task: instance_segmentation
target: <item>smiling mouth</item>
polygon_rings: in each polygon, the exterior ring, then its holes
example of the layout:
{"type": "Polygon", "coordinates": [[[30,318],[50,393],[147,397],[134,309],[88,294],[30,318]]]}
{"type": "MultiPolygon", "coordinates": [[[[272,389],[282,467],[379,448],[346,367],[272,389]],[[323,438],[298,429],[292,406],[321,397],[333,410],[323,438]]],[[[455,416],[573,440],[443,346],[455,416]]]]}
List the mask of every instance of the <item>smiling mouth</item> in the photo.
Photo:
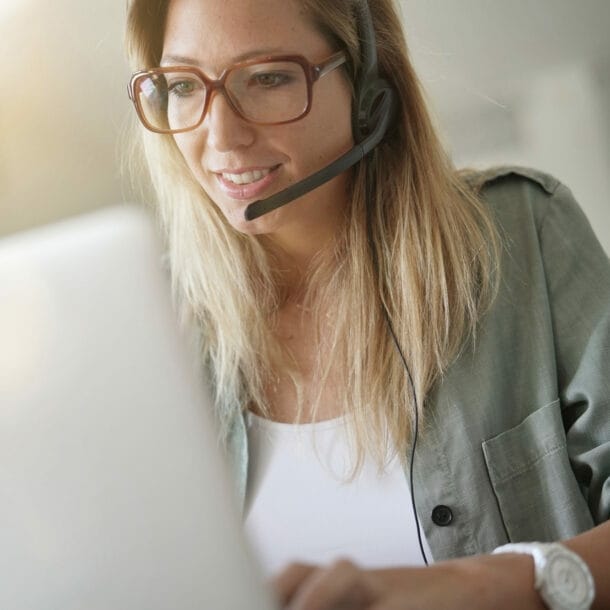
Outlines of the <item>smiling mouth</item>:
{"type": "Polygon", "coordinates": [[[232,199],[241,201],[258,199],[269,193],[278,180],[279,175],[277,170],[281,167],[281,164],[270,167],[244,169],[244,171],[232,171],[226,170],[215,173],[220,189],[224,194],[232,199]]]}
{"type": "Polygon", "coordinates": [[[260,181],[265,177],[271,173],[271,171],[277,168],[277,166],[272,168],[252,170],[240,173],[221,173],[222,178],[227,181],[236,185],[245,185],[260,181]]]}

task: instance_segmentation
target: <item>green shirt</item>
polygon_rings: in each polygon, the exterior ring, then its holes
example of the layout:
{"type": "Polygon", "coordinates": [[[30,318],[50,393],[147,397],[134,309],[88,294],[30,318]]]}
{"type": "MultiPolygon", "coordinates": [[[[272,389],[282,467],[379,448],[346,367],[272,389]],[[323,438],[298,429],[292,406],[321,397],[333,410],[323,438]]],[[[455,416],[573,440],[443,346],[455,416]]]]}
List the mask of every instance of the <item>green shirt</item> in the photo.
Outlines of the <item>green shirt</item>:
{"type": "MultiPolygon", "coordinates": [[[[420,429],[414,464],[414,487],[417,512],[435,560],[488,552],[507,541],[554,540],[570,537],[610,518],[610,263],[567,187],[548,175],[520,168],[501,168],[479,174],[475,179],[483,184],[481,193],[497,222],[503,242],[500,291],[490,310],[481,321],[475,345],[466,346],[426,402],[426,425],[420,429]]],[[[233,463],[239,492],[243,500],[246,490],[248,453],[246,431],[240,407],[236,407],[227,447],[233,463]]]]}

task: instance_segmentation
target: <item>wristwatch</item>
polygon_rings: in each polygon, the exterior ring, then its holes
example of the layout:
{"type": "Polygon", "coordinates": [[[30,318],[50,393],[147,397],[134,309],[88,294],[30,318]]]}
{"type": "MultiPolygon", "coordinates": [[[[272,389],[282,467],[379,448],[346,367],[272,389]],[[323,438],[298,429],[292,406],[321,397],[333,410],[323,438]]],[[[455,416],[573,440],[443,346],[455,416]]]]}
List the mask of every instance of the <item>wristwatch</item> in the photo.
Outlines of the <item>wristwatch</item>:
{"type": "Polygon", "coordinates": [[[560,543],[545,543],[532,542],[506,544],[495,549],[492,553],[519,553],[532,555],[534,561],[535,577],[535,588],[540,594],[549,610],[589,610],[594,599],[595,589],[593,578],[587,565],[579,556],[560,543]]]}

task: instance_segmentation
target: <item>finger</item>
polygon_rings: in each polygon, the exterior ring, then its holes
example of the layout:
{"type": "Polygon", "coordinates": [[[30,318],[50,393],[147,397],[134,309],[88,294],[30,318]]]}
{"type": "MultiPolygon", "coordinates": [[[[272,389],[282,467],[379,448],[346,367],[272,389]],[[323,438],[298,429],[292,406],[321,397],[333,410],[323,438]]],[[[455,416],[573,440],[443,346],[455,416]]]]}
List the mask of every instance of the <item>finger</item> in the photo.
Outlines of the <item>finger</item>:
{"type": "Polygon", "coordinates": [[[346,560],[341,560],[329,567],[312,572],[295,593],[290,608],[296,610],[364,610],[374,601],[372,590],[368,582],[367,574],[352,563],[346,560]]]}
{"type": "Polygon", "coordinates": [[[299,563],[292,563],[271,579],[270,585],[275,594],[277,600],[282,607],[287,605],[305,580],[310,577],[313,572],[318,569],[317,566],[299,563]]]}

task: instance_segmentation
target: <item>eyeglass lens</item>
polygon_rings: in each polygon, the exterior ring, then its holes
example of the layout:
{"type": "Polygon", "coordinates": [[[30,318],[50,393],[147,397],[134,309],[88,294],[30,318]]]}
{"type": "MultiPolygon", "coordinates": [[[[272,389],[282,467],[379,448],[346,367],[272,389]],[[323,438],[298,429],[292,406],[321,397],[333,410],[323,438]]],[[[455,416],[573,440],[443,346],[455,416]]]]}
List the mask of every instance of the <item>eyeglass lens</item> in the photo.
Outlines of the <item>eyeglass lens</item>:
{"type": "MultiPolygon", "coordinates": [[[[236,112],[247,120],[258,123],[281,123],[297,119],[306,111],[308,104],[308,81],[303,65],[292,61],[272,61],[234,68],[227,74],[224,86],[225,92],[236,112]]],[[[192,128],[200,122],[209,91],[204,81],[194,72],[177,70],[152,72],[140,77],[135,86],[141,110],[146,120],[153,128],[163,130],[178,130],[192,128]]]]}

